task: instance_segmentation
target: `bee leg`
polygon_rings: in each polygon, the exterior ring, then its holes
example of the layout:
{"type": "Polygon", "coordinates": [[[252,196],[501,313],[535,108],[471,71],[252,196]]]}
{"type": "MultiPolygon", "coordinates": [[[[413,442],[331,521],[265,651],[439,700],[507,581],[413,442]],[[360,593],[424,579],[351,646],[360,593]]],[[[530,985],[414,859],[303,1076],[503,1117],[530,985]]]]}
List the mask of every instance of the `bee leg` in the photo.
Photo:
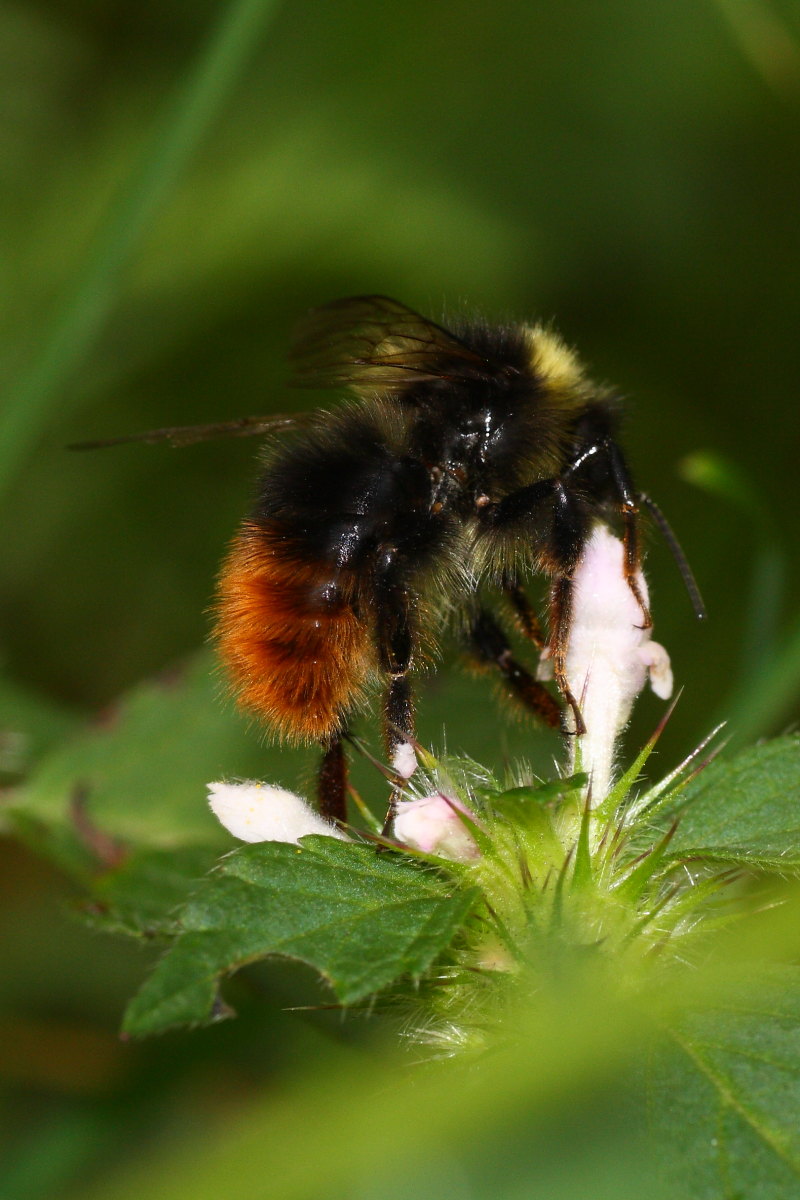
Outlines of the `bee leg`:
{"type": "Polygon", "coordinates": [[[648,605],[639,587],[638,576],[641,564],[641,555],[639,542],[638,519],[639,513],[638,496],[621,452],[614,442],[609,440],[604,447],[612,480],[620,507],[623,523],[624,569],[624,577],[642,612],[643,620],[642,628],[646,629],[652,627],[652,619],[648,605]]]}
{"type": "MultiPolygon", "coordinates": [[[[407,672],[393,674],[389,679],[384,706],[384,737],[390,764],[397,770],[399,748],[412,742],[415,731],[413,703],[410,681],[407,672]]],[[[406,777],[398,772],[396,777],[397,781],[392,791],[382,830],[382,836],[388,836],[398,803],[402,797],[406,781],[406,777]]],[[[412,767],[416,761],[412,755],[412,767]]]]}
{"type": "Polygon", "coordinates": [[[324,752],[318,775],[317,792],[319,812],[324,818],[336,824],[345,824],[347,817],[347,783],[348,771],[341,732],[336,732],[324,744],[324,752]]]}
{"type": "Polygon", "coordinates": [[[518,619],[520,627],[525,637],[533,643],[540,652],[545,648],[546,641],[538,618],[525,592],[516,579],[509,579],[503,583],[502,590],[509,600],[518,619]]]}
{"type": "Polygon", "coordinates": [[[547,551],[553,582],[551,590],[549,620],[550,648],[554,677],[562,696],[572,712],[575,726],[571,732],[578,736],[587,732],[579,704],[570,688],[567,673],[567,653],[572,620],[573,594],[573,576],[587,539],[590,526],[589,514],[581,500],[562,480],[555,483],[551,531],[547,551]]]}
{"type": "MultiPolygon", "coordinates": [[[[470,631],[470,636],[473,649],[478,658],[497,667],[515,698],[526,708],[551,727],[558,728],[561,723],[562,714],[560,705],[544,685],[533,677],[528,670],[514,658],[506,635],[491,613],[481,608],[473,620],[470,631]]],[[[531,609],[529,614],[535,619],[531,609]]],[[[543,646],[543,638],[539,644],[543,646]]]]}
{"type": "Polygon", "coordinates": [[[541,551],[542,566],[554,580],[551,591],[549,621],[550,649],[556,683],[565,702],[571,710],[574,718],[574,733],[581,736],[586,730],[578,702],[570,690],[566,668],[566,659],[572,615],[572,577],[587,539],[590,524],[588,511],[579,494],[570,488],[564,478],[552,478],[538,481],[506,496],[497,505],[484,508],[482,519],[489,526],[498,529],[532,516],[546,504],[551,505],[550,532],[541,551]]]}
{"type": "MultiPolygon", "coordinates": [[[[398,749],[413,741],[415,733],[414,707],[410,680],[408,674],[412,660],[414,637],[411,614],[413,598],[403,579],[395,549],[388,546],[382,550],[376,567],[375,580],[376,592],[377,644],[381,666],[388,678],[383,714],[384,739],[390,763],[395,767],[398,749]]],[[[399,782],[393,791],[383,830],[385,835],[392,821],[397,802],[402,793],[403,782],[399,782]]]]}
{"type": "Polygon", "coordinates": [[[555,579],[551,589],[550,608],[550,645],[554,678],[561,694],[572,712],[575,728],[571,732],[578,736],[587,732],[579,704],[569,686],[566,665],[566,659],[572,615],[572,578],[568,575],[560,575],[555,579]]]}
{"type": "Polygon", "coordinates": [[[409,743],[414,738],[415,726],[413,703],[410,680],[407,672],[391,676],[386,693],[384,708],[384,737],[391,762],[399,746],[409,743]]]}

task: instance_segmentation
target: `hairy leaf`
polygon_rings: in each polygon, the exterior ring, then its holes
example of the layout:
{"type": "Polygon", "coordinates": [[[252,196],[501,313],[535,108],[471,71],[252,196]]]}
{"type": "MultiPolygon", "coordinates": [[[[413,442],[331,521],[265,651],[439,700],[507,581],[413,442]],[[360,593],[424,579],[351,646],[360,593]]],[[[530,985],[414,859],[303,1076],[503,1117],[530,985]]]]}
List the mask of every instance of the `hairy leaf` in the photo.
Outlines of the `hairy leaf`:
{"type": "Polygon", "coordinates": [[[784,871],[800,869],[800,737],[789,736],[747,749],[734,757],[717,759],[703,770],[681,795],[681,805],[669,811],[668,816],[679,816],[680,822],[670,849],[670,855],[683,857],[694,854],[709,859],[784,871]]]}
{"type": "Polygon", "coordinates": [[[373,847],[314,836],[303,839],[300,845],[272,842],[244,846],[226,857],[201,886],[181,914],[179,937],[128,1008],[123,1028],[134,1036],[156,1032],[178,1024],[203,1022],[213,1018],[219,977],[249,962],[275,954],[308,962],[326,978],[342,1003],[355,1003],[403,975],[419,975],[451,940],[476,897],[476,890],[461,891],[414,863],[376,852],[373,847]]]}
{"type": "Polygon", "coordinates": [[[175,934],[179,912],[208,870],[213,866],[216,856],[215,851],[207,846],[186,846],[166,849],[138,849],[115,866],[90,880],[91,899],[79,903],[78,910],[88,924],[103,931],[122,933],[145,939],[175,934]]]}
{"type": "Polygon", "coordinates": [[[206,806],[206,783],[223,777],[290,777],[296,769],[297,757],[290,752],[265,749],[220,699],[209,656],[202,653],[183,672],[135,687],[104,720],[84,729],[53,749],[9,802],[8,814],[30,845],[83,878],[96,866],[105,867],[104,841],[117,842],[120,849],[159,848],[206,845],[222,851],[229,840],[206,806]]]}
{"type": "Polygon", "coordinates": [[[768,968],[732,1001],[681,1020],[671,1031],[676,1049],[674,1055],[659,1058],[653,1075],[652,1108],[654,1130],[678,1194],[689,1196],[694,1200],[729,1200],[734,1196],[779,1200],[800,1194],[800,970],[796,967],[768,968]]]}

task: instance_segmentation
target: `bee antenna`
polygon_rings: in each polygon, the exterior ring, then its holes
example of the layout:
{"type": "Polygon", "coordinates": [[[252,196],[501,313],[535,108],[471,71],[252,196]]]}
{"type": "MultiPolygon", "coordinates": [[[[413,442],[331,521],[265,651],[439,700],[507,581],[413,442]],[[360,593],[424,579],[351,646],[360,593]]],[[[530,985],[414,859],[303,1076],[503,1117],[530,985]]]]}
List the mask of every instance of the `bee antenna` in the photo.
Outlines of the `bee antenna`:
{"type": "Polygon", "coordinates": [[[656,503],[647,494],[639,493],[639,499],[649,512],[658,527],[672,554],[680,573],[689,596],[696,617],[700,620],[706,619],[707,613],[700,591],[691,568],[676,536],[665,516],[656,503]]]}

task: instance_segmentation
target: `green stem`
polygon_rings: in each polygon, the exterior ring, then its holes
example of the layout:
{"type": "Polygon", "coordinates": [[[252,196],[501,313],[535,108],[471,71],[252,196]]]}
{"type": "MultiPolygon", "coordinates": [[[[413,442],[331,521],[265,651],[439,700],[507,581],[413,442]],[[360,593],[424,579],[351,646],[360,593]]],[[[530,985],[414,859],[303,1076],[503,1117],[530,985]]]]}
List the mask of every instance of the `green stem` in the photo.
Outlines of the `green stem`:
{"type": "Polygon", "coordinates": [[[0,489],[7,487],[40,435],[70,373],[78,367],[99,334],[118,293],[121,276],[242,71],[244,63],[279,6],[279,0],[237,0],[227,5],[215,29],[170,100],[126,186],[111,206],[75,278],[44,335],[38,356],[12,387],[0,416],[0,489]]]}

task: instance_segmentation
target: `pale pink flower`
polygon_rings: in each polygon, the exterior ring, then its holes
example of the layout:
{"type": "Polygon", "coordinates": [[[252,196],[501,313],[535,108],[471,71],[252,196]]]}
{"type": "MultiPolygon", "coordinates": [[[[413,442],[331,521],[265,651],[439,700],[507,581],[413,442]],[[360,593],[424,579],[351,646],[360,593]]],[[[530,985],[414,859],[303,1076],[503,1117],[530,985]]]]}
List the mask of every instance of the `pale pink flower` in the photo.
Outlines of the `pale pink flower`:
{"type": "Polygon", "coordinates": [[[470,861],[480,856],[480,851],[466,824],[458,814],[462,813],[474,820],[473,814],[456,797],[449,797],[440,792],[419,799],[398,801],[393,828],[395,838],[414,849],[455,861],[470,861]]]}
{"type": "MultiPolygon", "coordinates": [[[[588,540],[574,576],[572,618],[567,652],[566,667],[569,687],[579,704],[586,727],[585,736],[572,739],[573,767],[579,740],[581,767],[590,774],[593,804],[601,802],[612,785],[615,744],[630,716],[633,704],[649,677],[651,689],[663,700],[672,694],[673,680],[668,652],[651,638],[651,628],[643,628],[643,612],[624,576],[624,544],[603,524],[597,524],[588,540]]],[[[637,583],[644,602],[648,603],[648,590],[642,571],[637,572],[637,583]]],[[[540,666],[540,677],[552,676],[552,665],[546,659],[540,666]]]]}

